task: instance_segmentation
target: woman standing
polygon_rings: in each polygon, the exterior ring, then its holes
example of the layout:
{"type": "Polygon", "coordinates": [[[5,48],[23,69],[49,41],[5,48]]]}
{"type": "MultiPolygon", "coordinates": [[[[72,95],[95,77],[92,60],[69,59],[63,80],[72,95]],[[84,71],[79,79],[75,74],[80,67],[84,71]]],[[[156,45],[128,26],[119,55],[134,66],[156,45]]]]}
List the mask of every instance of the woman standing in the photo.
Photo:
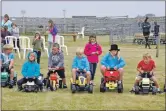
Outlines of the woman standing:
{"type": "Polygon", "coordinates": [[[145,46],[146,49],[148,45],[149,48],[149,50],[150,48],[151,50],[150,45],[148,41],[148,37],[149,39],[151,25],[150,24],[148,21],[148,17],[146,17],[145,21],[142,23],[143,35],[145,38],[145,43],[146,41],[145,46]]]}
{"type": "Polygon", "coordinates": [[[7,26],[8,27],[8,31],[11,32],[12,26],[11,27],[12,23],[9,19],[9,17],[6,13],[4,16],[4,20],[2,20],[2,24],[1,22],[2,27],[7,26]]]}
{"type": "Polygon", "coordinates": [[[49,31],[47,31],[48,35],[48,53],[50,54],[52,47],[53,43],[55,43],[57,38],[57,35],[58,31],[56,26],[52,20],[49,20],[48,23],[49,27],[49,31]]]}
{"type": "Polygon", "coordinates": [[[13,36],[17,37],[17,41],[12,41],[14,42],[14,48],[15,46],[15,42],[16,42],[18,48],[20,49],[19,35],[19,29],[15,23],[12,23],[12,27],[11,32],[12,36],[13,36]]]}

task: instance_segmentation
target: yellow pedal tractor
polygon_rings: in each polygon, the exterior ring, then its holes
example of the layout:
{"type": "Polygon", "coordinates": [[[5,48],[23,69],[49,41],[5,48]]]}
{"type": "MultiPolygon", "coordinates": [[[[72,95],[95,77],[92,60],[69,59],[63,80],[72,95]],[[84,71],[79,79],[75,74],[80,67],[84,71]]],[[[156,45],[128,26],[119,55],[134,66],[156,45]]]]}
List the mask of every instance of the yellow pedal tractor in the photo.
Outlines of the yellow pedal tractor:
{"type": "Polygon", "coordinates": [[[80,70],[76,72],[76,82],[77,83],[73,84],[73,79],[72,78],[70,79],[71,85],[71,89],[72,93],[75,93],[77,91],[88,91],[88,93],[93,93],[93,86],[91,83],[88,88],[86,88],[87,84],[87,82],[86,73],[82,70],[80,70]]]}

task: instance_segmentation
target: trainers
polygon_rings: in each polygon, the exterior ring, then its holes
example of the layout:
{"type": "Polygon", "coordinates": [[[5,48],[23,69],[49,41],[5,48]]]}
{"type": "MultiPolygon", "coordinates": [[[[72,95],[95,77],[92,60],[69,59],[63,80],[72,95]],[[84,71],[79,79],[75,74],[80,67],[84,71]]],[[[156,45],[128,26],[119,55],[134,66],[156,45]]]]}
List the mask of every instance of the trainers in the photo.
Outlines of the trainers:
{"type": "Polygon", "coordinates": [[[21,91],[23,89],[22,86],[18,86],[18,91],[21,91]]]}
{"type": "Polygon", "coordinates": [[[65,84],[64,83],[63,88],[67,88],[67,85],[65,84]]]}

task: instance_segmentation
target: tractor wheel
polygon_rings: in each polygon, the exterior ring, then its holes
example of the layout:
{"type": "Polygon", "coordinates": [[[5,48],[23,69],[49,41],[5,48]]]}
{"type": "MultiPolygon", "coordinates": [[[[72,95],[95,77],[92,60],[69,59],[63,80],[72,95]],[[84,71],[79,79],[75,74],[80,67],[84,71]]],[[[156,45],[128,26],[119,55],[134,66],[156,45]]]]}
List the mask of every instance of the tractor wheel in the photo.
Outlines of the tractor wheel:
{"type": "Polygon", "coordinates": [[[157,91],[157,90],[156,86],[153,86],[152,91],[152,95],[156,95],[157,91]]]}
{"type": "Polygon", "coordinates": [[[93,93],[93,86],[92,83],[89,87],[89,88],[88,92],[91,93],[93,93]]]}
{"type": "Polygon", "coordinates": [[[139,94],[139,86],[135,86],[135,93],[136,95],[139,94]]]}
{"type": "Polygon", "coordinates": [[[103,82],[101,85],[100,83],[100,92],[105,92],[105,90],[106,92],[105,87],[103,82]]]}
{"type": "Polygon", "coordinates": [[[164,92],[166,92],[166,83],[164,86],[164,92]]]}
{"type": "Polygon", "coordinates": [[[101,85],[104,81],[104,78],[102,76],[101,81],[101,85]]]}
{"type": "Polygon", "coordinates": [[[122,83],[118,85],[118,93],[123,93],[123,84],[122,83]]]}
{"type": "Polygon", "coordinates": [[[72,84],[72,93],[75,93],[76,91],[76,86],[72,84]]]}

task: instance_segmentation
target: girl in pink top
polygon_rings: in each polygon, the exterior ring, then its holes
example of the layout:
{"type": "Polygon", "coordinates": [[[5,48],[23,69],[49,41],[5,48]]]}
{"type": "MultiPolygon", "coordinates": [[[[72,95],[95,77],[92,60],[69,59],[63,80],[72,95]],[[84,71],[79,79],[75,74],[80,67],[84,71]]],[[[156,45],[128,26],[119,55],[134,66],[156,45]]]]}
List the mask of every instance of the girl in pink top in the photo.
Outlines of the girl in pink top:
{"type": "Polygon", "coordinates": [[[84,51],[84,53],[87,57],[90,65],[91,77],[91,82],[93,83],[94,78],[97,66],[97,64],[99,61],[99,55],[103,54],[102,53],[102,50],[100,45],[97,43],[96,36],[95,35],[91,35],[90,37],[89,35],[89,41],[86,45],[84,51]]]}

